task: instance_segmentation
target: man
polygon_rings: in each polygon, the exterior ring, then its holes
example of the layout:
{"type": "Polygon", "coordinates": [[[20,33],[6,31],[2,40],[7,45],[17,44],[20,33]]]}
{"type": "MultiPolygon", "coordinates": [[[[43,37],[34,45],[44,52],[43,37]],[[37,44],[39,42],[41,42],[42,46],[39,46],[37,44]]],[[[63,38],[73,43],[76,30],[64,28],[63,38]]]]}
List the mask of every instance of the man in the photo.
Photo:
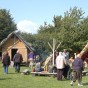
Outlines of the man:
{"type": "Polygon", "coordinates": [[[62,54],[65,58],[68,62],[69,56],[69,51],[68,53],[66,49],[64,49],[64,52],[63,50],[62,54]]]}
{"type": "Polygon", "coordinates": [[[68,53],[66,49],[65,48],[63,52],[62,53],[62,54],[65,58],[67,66],[66,64],[64,70],[63,75],[65,79],[69,79],[69,67],[70,69],[69,62],[69,51],[68,53]]]}
{"type": "Polygon", "coordinates": [[[15,54],[13,59],[15,68],[15,72],[20,72],[20,64],[22,63],[23,59],[21,53],[20,55],[19,49],[16,54],[15,54]]]}
{"type": "Polygon", "coordinates": [[[7,51],[2,60],[2,61],[4,69],[4,73],[7,74],[8,74],[8,68],[10,64],[10,55],[9,57],[8,53],[7,51]]]}
{"type": "Polygon", "coordinates": [[[65,66],[66,62],[65,58],[62,54],[62,52],[59,52],[59,54],[56,59],[56,63],[57,73],[57,80],[62,80],[63,70],[65,66]]]}
{"type": "Polygon", "coordinates": [[[77,79],[78,81],[78,86],[83,86],[82,83],[82,74],[83,66],[83,62],[81,58],[81,55],[79,53],[74,60],[72,64],[73,72],[73,78],[71,83],[70,83],[72,87],[73,85],[73,84],[77,79]]]}

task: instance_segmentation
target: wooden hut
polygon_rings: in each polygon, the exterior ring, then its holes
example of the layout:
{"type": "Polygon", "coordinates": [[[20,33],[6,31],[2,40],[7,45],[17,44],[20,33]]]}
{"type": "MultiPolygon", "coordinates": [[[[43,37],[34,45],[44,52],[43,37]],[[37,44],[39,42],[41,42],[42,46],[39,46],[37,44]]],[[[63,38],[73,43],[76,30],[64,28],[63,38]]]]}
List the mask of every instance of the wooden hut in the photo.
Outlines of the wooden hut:
{"type": "Polygon", "coordinates": [[[23,62],[27,62],[27,57],[30,52],[31,51],[35,50],[30,46],[30,44],[25,41],[24,40],[24,39],[15,32],[10,33],[8,36],[6,36],[8,37],[3,40],[2,41],[0,44],[0,57],[3,57],[3,55],[7,50],[10,56],[12,62],[13,61],[13,57],[17,50],[19,50],[22,55],[23,59],[23,62]]]}

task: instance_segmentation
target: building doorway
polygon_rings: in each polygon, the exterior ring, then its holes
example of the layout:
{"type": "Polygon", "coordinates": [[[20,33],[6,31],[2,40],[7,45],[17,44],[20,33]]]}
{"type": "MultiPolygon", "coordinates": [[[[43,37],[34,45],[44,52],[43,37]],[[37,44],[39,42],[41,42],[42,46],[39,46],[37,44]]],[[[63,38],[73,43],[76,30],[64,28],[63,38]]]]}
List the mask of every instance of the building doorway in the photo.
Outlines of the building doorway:
{"type": "Polygon", "coordinates": [[[11,52],[12,57],[11,55],[11,61],[13,61],[13,58],[16,53],[18,49],[12,49],[11,52]]]}

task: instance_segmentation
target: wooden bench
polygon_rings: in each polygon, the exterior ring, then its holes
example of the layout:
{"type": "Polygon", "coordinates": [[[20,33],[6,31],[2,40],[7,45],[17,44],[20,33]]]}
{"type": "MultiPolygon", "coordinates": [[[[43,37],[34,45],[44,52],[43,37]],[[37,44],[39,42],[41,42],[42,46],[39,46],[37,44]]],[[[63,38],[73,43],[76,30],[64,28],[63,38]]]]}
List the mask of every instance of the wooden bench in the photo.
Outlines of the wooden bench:
{"type": "MultiPolygon", "coordinates": [[[[34,76],[56,76],[58,74],[56,73],[51,73],[44,71],[42,72],[32,72],[30,73],[34,76]]],[[[88,71],[82,71],[82,75],[85,76],[86,76],[86,75],[88,72],[88,71]]]]}
{"type": "Polygon", "coordinates": [[[88,72],[88,71],[82,71],[82,75],[85,76],[86,76],[86,75],[88,72]]]}
{"type": "Polygon", "coordinates": [[[53,73],[45,72],[32,72],[30,73],[34,76],[52,76],[53,74],[53,76],[57,75],[57,73],[53,73]]]}

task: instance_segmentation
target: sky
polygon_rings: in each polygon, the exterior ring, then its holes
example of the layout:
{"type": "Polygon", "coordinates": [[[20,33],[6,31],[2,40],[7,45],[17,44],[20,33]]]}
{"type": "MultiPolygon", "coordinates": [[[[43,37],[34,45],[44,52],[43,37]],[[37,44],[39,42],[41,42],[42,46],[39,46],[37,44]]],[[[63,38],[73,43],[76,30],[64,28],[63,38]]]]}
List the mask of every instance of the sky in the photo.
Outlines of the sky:
{"type": "Polygon", "coordinates": [[[85,13],[85,16],[88,16],[88,0],[0,0],[0,9],[5,9],[10,11],[11,16],[14,20],[17,25],[17,29],[23,32],[31,33],[33,34],[37,33],[38,28],[39,30],[40,25],[44,25],[44,22],[47,22],[47,24],[53,24],[53,19],[54,15],[57,16],[64,15],[64,12],[69,11],[69,9],[75,7],[75,6],[82,9],[85,13]]]}

